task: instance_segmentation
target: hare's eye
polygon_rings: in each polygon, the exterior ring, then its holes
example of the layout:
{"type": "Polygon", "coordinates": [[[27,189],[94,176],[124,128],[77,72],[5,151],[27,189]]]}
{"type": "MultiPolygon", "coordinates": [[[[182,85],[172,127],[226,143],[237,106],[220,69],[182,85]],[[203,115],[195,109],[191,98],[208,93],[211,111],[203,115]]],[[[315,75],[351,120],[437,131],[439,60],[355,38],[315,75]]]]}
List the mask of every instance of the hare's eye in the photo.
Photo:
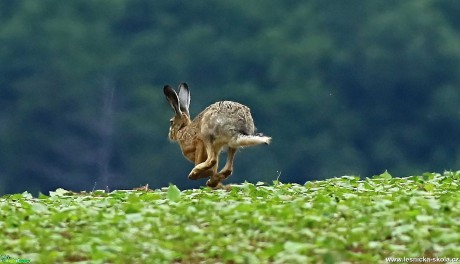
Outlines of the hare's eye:
{"type": "Polygon", "coordinates": [[[172,119],[170,119],[170,124],[172,125],[174,120],[172,119]]]}

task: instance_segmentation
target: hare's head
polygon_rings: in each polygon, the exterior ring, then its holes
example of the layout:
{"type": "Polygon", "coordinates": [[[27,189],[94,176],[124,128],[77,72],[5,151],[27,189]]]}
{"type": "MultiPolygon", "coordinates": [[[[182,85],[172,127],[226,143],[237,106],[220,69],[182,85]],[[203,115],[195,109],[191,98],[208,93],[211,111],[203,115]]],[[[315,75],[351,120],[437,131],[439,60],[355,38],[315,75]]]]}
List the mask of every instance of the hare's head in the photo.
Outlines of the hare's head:
{"type": "Polygon", "coordinates": [[[190,99],[190,92],[187,84],[182,82],[179,86],[179,93],[177,93],[171,86],[167,85],[164,86],[164,93],[175,114],[173,118],[170,119],[169,139],[173,141],[177,141],[177,135],[178,131],[182,129],[191,123],[189,111],[190,99]]]}

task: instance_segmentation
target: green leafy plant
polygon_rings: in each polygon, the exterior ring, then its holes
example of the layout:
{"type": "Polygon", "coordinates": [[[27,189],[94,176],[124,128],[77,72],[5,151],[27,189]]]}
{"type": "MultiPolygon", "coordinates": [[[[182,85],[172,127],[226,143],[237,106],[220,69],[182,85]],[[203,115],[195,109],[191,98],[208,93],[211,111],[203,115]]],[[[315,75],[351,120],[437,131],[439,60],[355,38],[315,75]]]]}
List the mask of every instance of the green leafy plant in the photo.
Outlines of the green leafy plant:
{"type": "Polygon", "coordinates": [[[431,173],[403,178],[394,178],[386,172],[375,177],[363,179],[351,175],[322,181],[308,182],[304,185],[277,182],[273,185],[244,183],[232,186],[231,190],[212,190],[208,188],[181,191],[174,185],[159,190],[127,191],[80,193],[59,189],[47,195],[41,194],[36,198],[27,192],[19,194],[7,195],[0,198],[0,224],[1,234],[0,253],[19,259],[30,259],[32,263],[153,263],[246,263],[333,263],[346,261],[353,263],[380,263],[391,257],[460,257],[460,228],[458,224],[460,217],[460,172],[431,173]]]}

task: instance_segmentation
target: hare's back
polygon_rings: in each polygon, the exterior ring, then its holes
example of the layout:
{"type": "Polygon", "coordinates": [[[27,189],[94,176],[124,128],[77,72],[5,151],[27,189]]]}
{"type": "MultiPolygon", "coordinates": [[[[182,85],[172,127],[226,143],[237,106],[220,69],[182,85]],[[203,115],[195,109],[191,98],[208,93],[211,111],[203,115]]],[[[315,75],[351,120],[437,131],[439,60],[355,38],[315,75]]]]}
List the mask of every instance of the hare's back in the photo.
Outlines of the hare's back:
{"type": "Polygon", "coordinates": [[[201,118],[201,132],[215,137],[224,136],[232,137],[238,134],[253,135],[255,130],[253,119],[251,115],[249,107],[233,101],[220,101],[222,102],[217,102],[209,106],[199,115],[201,118]]]}

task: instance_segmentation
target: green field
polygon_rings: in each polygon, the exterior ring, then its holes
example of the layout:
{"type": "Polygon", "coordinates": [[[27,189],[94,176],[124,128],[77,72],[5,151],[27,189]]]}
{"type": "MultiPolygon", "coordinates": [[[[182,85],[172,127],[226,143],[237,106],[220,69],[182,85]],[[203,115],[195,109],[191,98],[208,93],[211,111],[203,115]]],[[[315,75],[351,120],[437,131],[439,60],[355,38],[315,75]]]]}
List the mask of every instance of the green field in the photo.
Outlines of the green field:
{"type": "Polygon", "coordinates": [[[386,263],[386,258],[422,257],[429,258],[460,258],[460,172],[431,173],[403,178],[394,178],[388,173],[365,179],[349,176],[321,181],[308,182],[304,185],[275,182],[271,184],[256,184],[246,183],[232,186],[230,190],[212,190],[208,188],[180,191],[173,185],[160,190],[75,193],[59,189],[47,196],[40,194],[37,198],[28,193],[7,195],[0,198],[0,263],[14,260],[33,263],[341,263],[386,263]]]}

